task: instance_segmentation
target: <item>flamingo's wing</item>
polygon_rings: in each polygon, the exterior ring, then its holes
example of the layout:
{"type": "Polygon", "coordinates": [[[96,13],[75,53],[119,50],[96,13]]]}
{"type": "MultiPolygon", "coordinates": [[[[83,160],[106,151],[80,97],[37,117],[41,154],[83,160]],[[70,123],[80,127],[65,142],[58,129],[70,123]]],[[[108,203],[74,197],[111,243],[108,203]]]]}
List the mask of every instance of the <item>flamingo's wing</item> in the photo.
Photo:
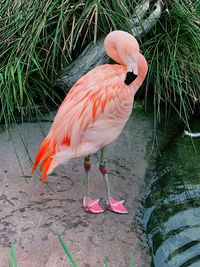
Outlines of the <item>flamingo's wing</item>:
{"type": "Polygon", "coordinates": [[[119,66],[118,68],[112,67],[109,65],[104,65],[96,68],[88,73],[79,80],[71,89],[58,110],[55,118],[49,133],[44,140],[36,157],[33,168],[33,172],[40,161],[41,163],[40,170],[43,170],[42,180],[45,181],[46,176],[49,172],[49,168],[52,162],[53,156],[65,147],[69,147],[73,149],[77,149],[81,142],[81,138],[90,126],[94,124],[97,121],[100,114],[112,112],[112,110],[116,108],[120,100],[119,97],[119,88],[123,86],[124,68],[119,66]]]}

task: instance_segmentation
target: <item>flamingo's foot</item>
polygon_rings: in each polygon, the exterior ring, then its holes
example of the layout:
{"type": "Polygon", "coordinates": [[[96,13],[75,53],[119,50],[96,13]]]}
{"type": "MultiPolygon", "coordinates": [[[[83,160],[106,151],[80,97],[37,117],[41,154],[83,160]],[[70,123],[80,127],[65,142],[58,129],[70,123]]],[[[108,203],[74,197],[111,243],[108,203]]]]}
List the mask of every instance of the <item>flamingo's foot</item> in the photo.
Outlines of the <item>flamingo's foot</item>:
{"type": "Polygon", "coordinates": [[[106,203],[106,209],[113,212],[121,214],[128,214],[128,212],[124,206],[124,204],[125,200],[118,201],[114,200],[111,196],[108,203],[106,203]]]}
{"type": "Polygon", "coordinates": [[[86,212],[95,214],[102,213],[105,211],[99,206],[99,199],[94,200],[87,198],[89,197],[84,196],[83,201],[83,207],[86,212]]]}

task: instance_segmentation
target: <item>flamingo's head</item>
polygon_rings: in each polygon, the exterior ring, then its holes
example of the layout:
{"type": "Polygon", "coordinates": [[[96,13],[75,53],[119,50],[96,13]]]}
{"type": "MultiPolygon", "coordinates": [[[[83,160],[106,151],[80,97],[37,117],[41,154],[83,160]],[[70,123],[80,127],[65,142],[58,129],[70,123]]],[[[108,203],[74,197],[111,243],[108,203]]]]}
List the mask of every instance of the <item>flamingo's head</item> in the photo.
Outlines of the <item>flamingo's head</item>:
{"type": "Polygon", "coordinates": [[[138,62],[140,55],[139,45],[136,39],[130,34],[126,32],[122,31],[114,31],[109,33],[105,39],[104,44],[107,55],[117,62],[122,65],[126,65],[127,67],[127,72],[126,77],[124,82],[128,85],[130,84],[137,78],[138,74],[138,62]]]}

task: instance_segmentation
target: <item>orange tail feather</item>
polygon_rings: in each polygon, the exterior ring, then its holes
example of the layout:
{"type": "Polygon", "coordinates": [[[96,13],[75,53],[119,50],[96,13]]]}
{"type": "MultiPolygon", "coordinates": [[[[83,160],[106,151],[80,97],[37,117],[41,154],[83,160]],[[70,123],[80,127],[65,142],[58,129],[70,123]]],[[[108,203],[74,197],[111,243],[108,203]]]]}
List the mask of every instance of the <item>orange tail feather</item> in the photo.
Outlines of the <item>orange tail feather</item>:
{"type": "Polygon", "coordinates": [[[34,162],[34,164],[32,168],[32,173],[34,172],[37,167],[39,163],[41,163],[40,167],[40,171],[43,172],[42,177],[42,183],[44,183],[45,182],[48,171],[48,170],[53,159],[52,157],[55,152],[55,146],[50,143],[52,143],[50,139],[47,136],[42,143],[39,150],[34,162]]]}
{"type": "Polygon", "coordinates": [[[48,158],[45,162],[42,176],[42,181],[43,185],[46,180],[47,173],[51,163],[53,159],[52,158],[48,158]]]}

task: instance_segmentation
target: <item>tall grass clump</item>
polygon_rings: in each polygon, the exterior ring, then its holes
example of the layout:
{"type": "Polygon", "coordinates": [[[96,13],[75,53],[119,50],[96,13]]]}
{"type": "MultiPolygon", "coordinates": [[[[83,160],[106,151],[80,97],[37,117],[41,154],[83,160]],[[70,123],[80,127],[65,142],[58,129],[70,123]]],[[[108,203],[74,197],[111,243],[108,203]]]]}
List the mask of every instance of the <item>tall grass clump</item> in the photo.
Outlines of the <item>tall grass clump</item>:
{"type": "MultiPolygon", "coordinates": [[[[31,0],[27,1],[15,0],[1,0],[0,8],[0,122],[10,124],[15,116],[40,115],[41,107],[46,110],[61,102],[61,90],[53,86],[58,72],[78,56],[89,42],[96,41],[99,36],[107,33],[114,29],[119,29],[131,32],[131,22],[136,4],[142,1],[123,0],[119,1],[113,0],[73,0],[69,1],[59,0],[31,0]]],[[[200,0],[195,0],[163,0],[163,9],[161,18],[153,29],[141,40],[142,50],[148,60],[149,70],[146,82],[146,97],[152,96],[156,119],[160,117],[160,108],[164,104],[167,116],[173,107],[186,123],[189,116],[199,103],[200,95],[199,91],[200,63],[200,0]]],[[[152,5],[156,1],[152,0],[152,5]]]]}
{"type": "Polygon", "coordinates": [[[146,86],[146,97],[151,95],[154,107],[156,119],[159,119],[161,106],[165,106],[165,112],[166,116],[169,115],[171,109],[175,109],[179,114],[181,119],[187,124],[188,118],[194,112],[200,101],[200,1],[175,0],[173,1],[164,1],[164,6],[161,19],[146,37],[144,38],[142,47],[149,64],[149,69],[146,86]]]}
{"type": "Polygon", "coordinates": [[[32,0],[26,1],[16,0],[12,1],[8,0],[1,0],[0,7],[0,107],[0,122],[4,122],[8,125],[12,120],[13,116],[18,115],[23,116],[29,114],[38,114],[40,106],[47,109],[51,106],[59,102],[59,94],[53,87],[54,81],[58,71],[59,71],[77,57],[87,44],[94,39],[94,43],[100,34],[109,32],[112,29],[117,28],[131,31],[128,21],[132,12],[127,0],[118,1],[76,0],[69,1],[59,0],[32,0]]]}

